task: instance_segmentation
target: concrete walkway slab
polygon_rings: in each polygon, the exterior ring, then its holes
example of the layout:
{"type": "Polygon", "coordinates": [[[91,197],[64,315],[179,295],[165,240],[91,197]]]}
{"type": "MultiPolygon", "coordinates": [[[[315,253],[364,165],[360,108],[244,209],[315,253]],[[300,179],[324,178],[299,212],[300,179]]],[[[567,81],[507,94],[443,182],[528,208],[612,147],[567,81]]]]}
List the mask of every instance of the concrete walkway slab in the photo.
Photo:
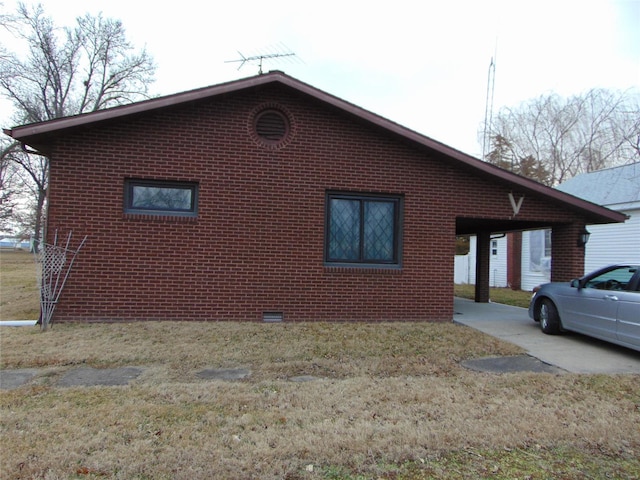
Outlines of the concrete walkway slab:
{"type": "Polygon", "coordinates": [[[296,383],[300,383],[311,382],[319,380],[321,378],[310,375],[299,375],[301,376],[297,376],[291,377],[290,376],[289,381],[296,383]]]}
{"type": "Polygon", "coordinates": [[[0,370],[0,389],[5,390],[9,390],[14,389],[26,384],[38,375],[39,370],[34,368],[29,369],[3,370],[0,370]]]}
{"type": "Polygon", "coordinates": [[[77,368],[70,370],[63,375],[57,383],[58,386],[63,387],[88,386],[113,386],[126,385],[138,377],[144,370],[134,367],[122,367],[120,368],[107,368],[103,369],[89,368],[77,368]]]}
{"type": "Polygon", "coordinates": [[[454,322],[465,325],[490,335],[520,346],[530,355],[546,363],[573,373],[631,373],[640,374],[640,353],[632,350],[578,334],[568,333],[561,335],[546,335],[541,332],[538,324],[528,317],[527,309],[492,303],[476,303],[470,299],[454,298],[454,322]]]}
{"type": "Polygon", "coordinates": [[[469,369],[482,372],[495,373],[508,373],[525,372],[548,373],[566,373],[563,369],[543,362],[538,359],[528,355],[518,355],[516,356],[492,357],[488,357],[465,360],[461,362],[461,365],[469,369]]]}
{"type": "Polygon", "coordinates": [[[196,377],[207,380],[225,380],[230,381],[237,380],[241,380],[250,376],[252,372],[248,369],[244,368],[222,368],[218,369],[208,369],[202,370],[196,373],[196,377]]]}

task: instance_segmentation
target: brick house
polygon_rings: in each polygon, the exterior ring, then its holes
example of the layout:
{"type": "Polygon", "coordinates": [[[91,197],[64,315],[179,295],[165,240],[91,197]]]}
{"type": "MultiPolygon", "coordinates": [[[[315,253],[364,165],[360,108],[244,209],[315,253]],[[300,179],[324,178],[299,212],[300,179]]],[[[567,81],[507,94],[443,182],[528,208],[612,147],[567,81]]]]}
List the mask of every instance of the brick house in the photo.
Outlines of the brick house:
{"type": "Polygon", "coordinates": [[[262,321],[451,321],[453,317],[453,263],[456,234],[478,234],[476,301],[488,301],[489,234],[536,227],[553,228],[554,279],[569,279],[582,271],[584,250],[575,241],[585,224],[619,222],[624,216],[494,167],[277,71],[262,75],[92,113],[13,128],[4,132],[50,159],[47,236],[68,231],[88,238],[69,278],[54,317],[58,321],[217,320],[262,321]]]}

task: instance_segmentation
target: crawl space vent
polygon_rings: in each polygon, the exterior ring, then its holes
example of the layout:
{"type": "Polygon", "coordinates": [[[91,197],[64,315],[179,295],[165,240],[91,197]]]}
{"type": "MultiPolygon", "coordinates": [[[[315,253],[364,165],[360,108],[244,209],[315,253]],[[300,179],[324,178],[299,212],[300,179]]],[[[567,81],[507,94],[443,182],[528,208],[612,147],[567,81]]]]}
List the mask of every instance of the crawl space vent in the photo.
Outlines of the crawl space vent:
{"type": "Polygon", "coordinates": [[[268,323],[281,322],[283,321],[283,313],[281,312],[264,312],[263,315],[263,321],[268,323]]]}

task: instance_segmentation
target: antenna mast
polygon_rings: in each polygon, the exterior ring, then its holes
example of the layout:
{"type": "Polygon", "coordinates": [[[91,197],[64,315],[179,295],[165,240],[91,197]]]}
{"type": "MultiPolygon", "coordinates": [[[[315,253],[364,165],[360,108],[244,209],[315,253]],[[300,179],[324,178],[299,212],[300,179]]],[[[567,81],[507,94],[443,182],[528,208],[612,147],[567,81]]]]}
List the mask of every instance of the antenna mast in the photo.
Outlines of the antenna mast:
{"type": "Polygon", "coordinates": [[[489,130],[492,124],[493,106],[495,83],[495,68],[496,64],[495,59],[497,55],[497,42],[496,45],[496,51],[491,59],[491,60],[488,72],[487,91],[484,126],[482,160],[486,160],[488,144],[487,143],[489,135],[489,130]]]}
{"type": "Polygon", "coordinates": [[[240,63],[238,70],[239,70],[248,62],[258,61],[259,72],[258,72],[261,76],[263,73],[263,60],[268,59],[272,59],[286,57],[292,57],[296,55],[287,48],[283,46],[279,46],[282,51],[277,51],[273,53],[265,53],[254,55],[246,56],[239,51],[238,52],[241,58],[233,60],[225,61],[225,63],[240,63]]]}

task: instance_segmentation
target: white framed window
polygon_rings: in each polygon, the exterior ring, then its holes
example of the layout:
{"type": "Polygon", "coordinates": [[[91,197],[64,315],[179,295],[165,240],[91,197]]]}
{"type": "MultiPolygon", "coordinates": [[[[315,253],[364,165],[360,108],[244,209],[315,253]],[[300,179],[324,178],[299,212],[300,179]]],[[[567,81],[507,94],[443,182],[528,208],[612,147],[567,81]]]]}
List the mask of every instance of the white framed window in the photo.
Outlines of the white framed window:
{"type": "Polygon", "coordinates": [[[529,232],[529,259],[530,271],[535,272],[540,272],[549,273],[551,269],[551,232],[550,228],[545,230],[534,230],[529,232]]]}

